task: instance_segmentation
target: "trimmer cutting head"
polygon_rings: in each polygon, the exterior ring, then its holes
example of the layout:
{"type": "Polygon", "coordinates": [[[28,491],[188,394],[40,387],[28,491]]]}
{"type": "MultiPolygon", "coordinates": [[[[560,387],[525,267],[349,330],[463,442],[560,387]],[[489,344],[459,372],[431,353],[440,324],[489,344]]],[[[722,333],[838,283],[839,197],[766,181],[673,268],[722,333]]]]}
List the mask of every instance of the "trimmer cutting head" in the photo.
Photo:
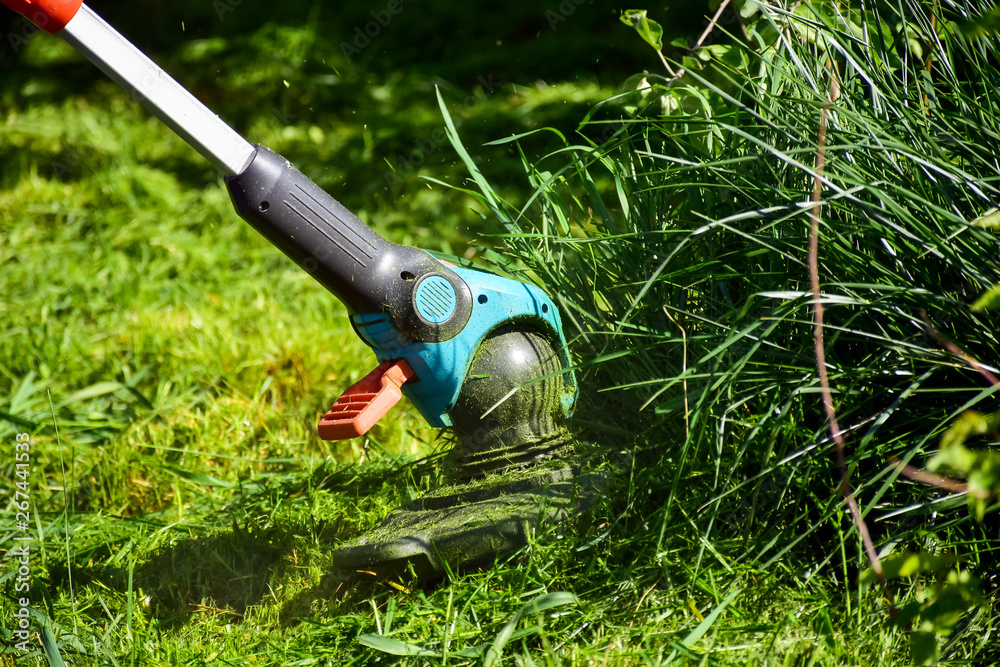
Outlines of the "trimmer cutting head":
{"type": "Polygon", "coordinates": [[[458,444],[450,454],[446,474],[450,483],[392,512],[377,528],[335,550],[332,563],[339,568],[388,576],[410,573],[422,579],[443,578],[448,568],[466,570],[489,567],[524,546],[533,532],[568,519],[589,508],[604,491],[604,478],[596,474],[580,474],[573,440],[566,427],[562,404],[565,386],[559,372],[561,366],[552,344],[543,334],[510,324],[493,331],[482,343],[451,415],[458,444]]]}

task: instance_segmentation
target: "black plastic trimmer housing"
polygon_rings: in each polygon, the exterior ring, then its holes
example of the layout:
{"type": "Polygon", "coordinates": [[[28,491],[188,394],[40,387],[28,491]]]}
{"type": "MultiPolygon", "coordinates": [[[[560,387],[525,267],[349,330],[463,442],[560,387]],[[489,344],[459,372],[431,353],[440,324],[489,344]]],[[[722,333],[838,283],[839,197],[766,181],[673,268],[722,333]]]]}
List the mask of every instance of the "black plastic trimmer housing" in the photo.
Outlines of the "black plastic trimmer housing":
{"type": "Polygon", "coordinates": [[[383,238],[281,156],[263,146],[255,145],[255,152],[249,164],[239,173],[225,178],[234,207],[243,218],[345,304],[352,313],[386,312],[399,331],[418,341],[438,342],[450,339],[464,329],[472,310],[471,292],[465,282],[426,251],[393,243],[383,238]],[[457,301],[453,314],[443,323],[431,323],[418,316],[413,301],[414,288],[425,275],[438,274],[451,284],[457,301]]]}

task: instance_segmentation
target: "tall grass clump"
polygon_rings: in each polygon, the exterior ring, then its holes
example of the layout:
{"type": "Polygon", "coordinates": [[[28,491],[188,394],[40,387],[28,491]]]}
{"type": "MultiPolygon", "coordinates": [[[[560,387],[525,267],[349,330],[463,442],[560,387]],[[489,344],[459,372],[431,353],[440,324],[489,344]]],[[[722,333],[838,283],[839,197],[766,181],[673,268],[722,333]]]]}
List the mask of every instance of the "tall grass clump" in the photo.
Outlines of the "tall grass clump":
{"type": "MultiPolygon", "coordinates": [[[[584,440],[604,446],[617,485],[595,538],[614,544],[578,567],[604,569],[610,590],[636,589],[639,609],[673,598],[730,610],[730,621],[714,620],[720,632],[774,632],[767,649],[785,654],[800,640],[817,660],[894,661],[911,650],[913,661],[996,659],[989,629],[996,623],[996,479],[987,474],[975,492],[972,464],[936,467],[960,479],[922,471],[963,414],[995,412],[997,387],[981,375],[1000,361],[995,316],[969,306],[1000,281],[999,245],[991,227],[1000,198],[1000,106],[996,10],[983,0],[926,3],[756,2],[725,2],[699,43],[659,44],[656,24],[634,10],[625,17],[660,53],[656,71],[633,77],[621,96],[594,110],[580,129],[580,141],[558,135],[560,149],[524,162],[535,195],[517,204],[501,201],[469,160],[481,203],[503,223],[494,258],[545,286],[559,302],[584,389],[576,427],[584,440]],[[846,447],[844,486],[818,380],[808,254],[812,218],[818,220],[818,275],[824,316],[822,333],[832,404],[846,447]],[[864,521],[852,521],[844,500],[852,488],[864,521]],[[863,523],[873,538],[875,559],[867,557],[858,532],[863,523]],[[873,566],[887,587],[864,587],[873,566]],[[820,143],[820,116],[826,116],[825,148],[820,143]],[[965,509],[969,497],[981,506],[975,513],[965,509]]],[[[981,419],[967,450],[976,457],[997,426],[981,419]]],[[[686,642],[674,646],[674,656],[691,652],[686,642]]]]}

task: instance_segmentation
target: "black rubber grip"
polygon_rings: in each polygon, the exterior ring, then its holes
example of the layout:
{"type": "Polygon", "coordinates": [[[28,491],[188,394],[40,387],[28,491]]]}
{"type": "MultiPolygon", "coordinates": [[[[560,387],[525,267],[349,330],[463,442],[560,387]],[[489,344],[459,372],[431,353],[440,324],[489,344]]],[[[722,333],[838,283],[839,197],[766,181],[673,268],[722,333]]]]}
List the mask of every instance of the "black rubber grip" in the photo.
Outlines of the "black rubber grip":
{"type": "Polygon", "coordinates": [[[281,156],[258,144],[255,155],[243,172],[225,179],[233,204],[239,214],[266,238],[345,303],[352,313],[387,313],[399,331],[421,341],[447,340],[462,330],[471,313],[471,293],[463,280],[423,250],[390,242],[380,236],[281,156]],[[454,287],[458,302],[454,315],[443,323],[429,323],[416,314],[413,301],[414,288],[423,276],[430,273],[440,274],[454,287]]]}

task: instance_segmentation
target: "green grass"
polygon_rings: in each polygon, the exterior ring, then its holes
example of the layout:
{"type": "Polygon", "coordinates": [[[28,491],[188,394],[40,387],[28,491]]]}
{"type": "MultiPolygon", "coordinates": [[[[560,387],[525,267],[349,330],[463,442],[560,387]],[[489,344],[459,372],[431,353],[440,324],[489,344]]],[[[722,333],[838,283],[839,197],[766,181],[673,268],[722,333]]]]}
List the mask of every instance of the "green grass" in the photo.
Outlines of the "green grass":
{"type": "MultiPolygon", "coordinates": [[[[640,535],[610,570],[656,589],[664,584],[712,606],[737,586],[744,592],[714,627],[719,643],[702,645],[715,659],[898,664],[908,659],[908,633],[891,630],[888,606],[857,584],[857,574],[869,565],[841,498],[833,448],[819,398],[806,256],[820,110],[829,96],[825,60],[833,53],[842,91],[831,112],[822,203],[820,274],[826,306],[826,347],[835,405],[849,444],[848,464],[862,509],[882,557],[914,550],[955,555],[967,570],[985,580],[986,602],[972,612],[963,604],[942,652],[950,659],[991,662],[998,657],[989,640],[995,624],[995,513],[979,525],[965,512],[966,499],[906,481],[888,465],[894,457],[921,466],[955,416],[970,408],[992,411],[994,387],[928,336],[921,314],[975,357],[992,364],[999,354],[990,314],[972,312],[968,305],[999,280],[996,236],[972,223],[996,206],[999,173],[989,148],[996,140],[996,38],[962,39],[959,10],[932,20],[925,10],[907,7],[909,44],[892,9],[877,14],[838,13],[827,2],[791,15],[774,8],[750,18],[751,48],[718,49],[709,65],[688,58],[683,80],[647,74],[651,86],[620,100],[641,113],[625,123],[600,110],[592,119],[617,133],[601,146],[571,141],[544,159],[525,161],[537,189],[531,203],[507,204],[480,181],[482,203],[507,226],[502,254],[557,294],[584,371],[584,406],[581,432],[620,454],[630,483],[615,512],[623,534],[640,535]],[[740,627],[740,613],[774,618],[793,613],[807,622],[790,633],[810,647],[805,652],[757,634],[744,655],[723,639],[727,627],[740,627]],[[622,451],[620,430],[637,433],[631,449],[622,451]]],[[[902,604],[926,598],[932,579],[890,583],[902,604]]]]}
{"type": "MultiPolygon", "coordinates": [[[[826,54],[795,31],[817,17],[774,27],[788,41],[736,49],[671,85],[603,104],[576,134],[585,113],[619,89],[611,71],[598,84],[571,79],[535,86],[516,69],[492,92],[474,81],[503,51],[479,50],[450,72],[460,84],[434,80],[433,57],[400,70],[416,46],[367,52],[365,68],[348,68],[323,22],[304,9],[300,24],[253,26],[249,10],[217,24],[205,12],[188,14],[190,29],[207,39],[168,49],[174,34],[161,23],[147,45],[204,96],[216,83],[215,67],[229,73],[212,105],[251,137],[283,153],[393,240],[498,263],[545,286],[560,305],[584,389],[573,430],[600,449],[614,480],[612,492],[587,516],[537,535],[525,551],[485,572],[453,574],[437,586],[339,575],[328,567],[328,552],[434,484],[446,440],[403,403],[366,438],[332,446],[316,440],[314,423],[332,400],[375,362],[348,326],[342,306],[237,220],[212,170],[109,83],[63,84],[88,68],[52,38],[33,38],[0,96],[0,443],[0,478],[13,488],[15,433],[32,433],[32,605],[51,627],[66,664],[262,665],[425,664],[902,664],[909,660],[908,632],[887,625],[887,604],[856,577],[868,565],[837,491],[837,473],[817,390],[806,265],[808,210],[826,54]],[[421,175],[487,192],[479,201],[408,174],[402,184],[385,177],[385,164],[442,128],[435,81],[471,157],[441,138],[421,175]],[[563,135],[544,131],[490,148],[480,143],[549,125],[563,135]],[[505,230],[467,254],[466,245],[499,223],[505,230]],[[473,161],[484,173],[479,184],[461,180],[473,161]]],[[[970,224],[998,200],[996,36],[968,44],[951,34],[923,46],[942,50],[927,87],[917,87],[926,63],[902,64],[899,34],[865,44],[829,20],[844,86],[831,123],[820,252],[827,311],[827,351],[838,416],[847,430],[852,478],[879,550],[953,553],[985,582],[986,604],[965,614],[942,652],[951,662],[996,661],[996,512],[978,525],[958,498],[898,478],[886,466],[891,455],[922,465],[955,414],[996,402],[988,386],[925,334],[919,312],[987,364],[1000,352],[991,318],[966,306],[1000,278],[995,236],[970,224]]],[[[3,563],[0,629],[15,611],[12,563],[3,563]]],[[[929,580],[892,583],[901,601],[923,594],[929,580]]],[[[526,49],[559,49],[543,39],[517,41],[517,28],[503,35],[526,49]]],[[[348,8],[342,35],[367,12],[348,8]]],[[[2,526],[12,528],[14,508],[7,505],[2,526]]],[[[32,662],[46,664],[35,638],[32,662]]]]}

